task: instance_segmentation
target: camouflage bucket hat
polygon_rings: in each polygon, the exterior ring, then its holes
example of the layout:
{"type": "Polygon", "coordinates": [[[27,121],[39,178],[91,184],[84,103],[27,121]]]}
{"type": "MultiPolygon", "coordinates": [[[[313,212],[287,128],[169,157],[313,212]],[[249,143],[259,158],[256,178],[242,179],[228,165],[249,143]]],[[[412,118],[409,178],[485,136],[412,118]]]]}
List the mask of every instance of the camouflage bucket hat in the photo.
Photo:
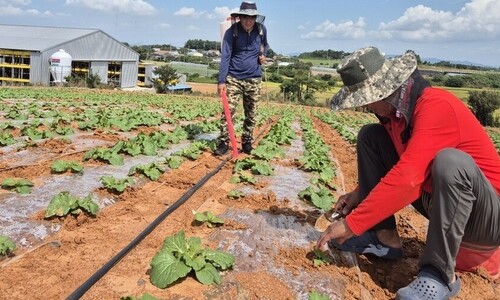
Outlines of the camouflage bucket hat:
{"type": "Polygon", "coordinates": [[[356,51],[344,59],[337,68],[337,70],[345,86],[336,94],[332,98],[330,104],[332,109],[335,110],[363,106],[384,99],[394,92],[407,80],[417,67],[417,62],[415,54],[410,50],[402,56],[398,56],[390,60],[385,58],[376,47],[367,47],[356,51]]]}

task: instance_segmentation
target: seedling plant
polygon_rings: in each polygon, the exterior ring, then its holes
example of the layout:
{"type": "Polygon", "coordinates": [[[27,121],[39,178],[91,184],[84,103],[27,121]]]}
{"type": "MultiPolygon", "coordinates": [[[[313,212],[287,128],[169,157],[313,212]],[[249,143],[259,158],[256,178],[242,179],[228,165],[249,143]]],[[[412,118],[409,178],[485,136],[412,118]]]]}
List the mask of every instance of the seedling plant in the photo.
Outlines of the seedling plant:
{"type": "Polygon", "coordinates": [[[150,279],[152,284],[159,288],[165,288],[179,279],[187,276],[190,272],[194,272],[197,280],[203,284],[208,285],[216,283],[219,284],[222,280],[218,270],[226,270],[232,267],[235,259],[233,255],[225,252],[203,248],[201,239],[197,237],[186,238],[183,230],[166,238],[160,251],[153,257],[151,262],[150,279]]]}
{"type": "Polygon", "coordinates": [[[8,255],[10,253],[15,250],[16,246],[13,240],[6,236],[2,235],[0,235],[0,257],[8,255]]]}

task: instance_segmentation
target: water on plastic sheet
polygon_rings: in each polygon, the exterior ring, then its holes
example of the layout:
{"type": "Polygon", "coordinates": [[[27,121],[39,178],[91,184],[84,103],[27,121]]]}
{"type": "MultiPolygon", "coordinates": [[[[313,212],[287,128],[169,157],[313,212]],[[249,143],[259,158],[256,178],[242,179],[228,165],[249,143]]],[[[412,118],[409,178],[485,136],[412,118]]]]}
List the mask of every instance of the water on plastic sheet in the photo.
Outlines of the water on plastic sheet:
{"type": "MultiPolygon", "coordinates": [[[[40,161],[47,161],[59,154],[47,154],[43,149],[37,148],[31,148],[15,152],[15,151],[20,145],[20,143],[16,143],[2,148],[4,155],[0,156],[0,164],[2,163],[11,167],[21,166],[34,164],[40,161]],[[15,164],[10,163],[15,161],[15,164]]],[[[96,147],[112,146],[115,143],[108,141],[91,138],[81,138],[84,136],[89,136],[84,134],[75,134],[67,137],[71,142],[71,146],[74,152],[78,152],[86,149],[90,149],[96,147]]],[[[43,140],[37,141],[42,142],[43,140]]]]}
{"type": "MultiPolygon", "coordinates": [[[[126,177],[131,167],[153,162],[163,162],[163,158],[188,146],[189,142],[184,142],[176,145],[170,149],[159,151],[157,156],[145,156],[141,155],[134,157],[124,156],[124,165],[120,166],[104,165],[96,167],[89,167],[85,168],[82,174],[74,174],[52,175],[42,179],[42,183],[34,187],[29,195],[23,195],[12,192],[5,192],[0,194],[0,234],[8,236],[18,244],[27,247],[32,247],[39,243],[47,236],[58,231],[61,225],[56,225],[48,221],[30,220],[30,216],[46,208],[53,197],[63,191],[69,191],[72,195],[80,198],[88,196],[90,192],[101,187],[100,178],[106,175],[121,179],[126,177]]],[[[102,208],[115,202],[114,199],[106,198],[99,198],[94,194],[91,198],[102,208]]],[[[21,151],[19,159],[26,163],[24,155],[30,155],[29,151],[27,152],[21,151]]],[[[139,179],[134,177],[136,184],[139,179]]]]}
{"type": "MultiPolygon", "coordinates": [[[[255,194],[261,194],[271,190],[276,196],[279,201],[286,198],[295,206],[299,206],[303,208],[311,208],[310,205],[305,204],[298,196],[299,192],[307,188],[310,184],[312,177],[311,173],[302,171],[294,166],[285,166],[276,164],[271,160],[271,164],[274,170],[272,176],[257,176],[258,180],[268,181],[268,183],[264,188],[257,190],[250,186],[243,186],[238,189],[246,195],[255,194]]],[[[298,159],[303,155],[304,149],[304,142],[300,139],[293,139],[290,146],[285,147],[285,157],[280,161],[293,161],[298,159]]],[[[301,129],[297,122],[292,123],[292,128],[297,131],[301,129]]]]}
{"type": "MultiPolygon", "coordinates": [[[[306,269],[293,272],[280,266],[276,262],[276,256],[280,255],[280,249],[303,248],[312,250],[321,233],[308,223],[298,222],[295,216],[275,215],[265,211],[256,213],[229,208],[221,217],[245,224],[246,228],[242,230],[224,230],[216,231],[210,236],[211,240],[218,242],[220,248],[236,256],[236,262],[232,272],[254,272],[265,271],[277,277],[294,291],[298,299],[308,299],[308,293],[312,287],[321,293],[327,293],[331,299],[341,299],[344,292],[344,277],[339,272],[338,277],[324,276],[320,272],[308,273],[306,269]]],[[[222,284],[231,284],[229,278],[222,284]]]]}
{"type": "Polygon", "coordinates": [[[216,139],[219,135],[219,133],[202,133],[197,135],[193,138],[196,140],[212,140],[216,139]]]}

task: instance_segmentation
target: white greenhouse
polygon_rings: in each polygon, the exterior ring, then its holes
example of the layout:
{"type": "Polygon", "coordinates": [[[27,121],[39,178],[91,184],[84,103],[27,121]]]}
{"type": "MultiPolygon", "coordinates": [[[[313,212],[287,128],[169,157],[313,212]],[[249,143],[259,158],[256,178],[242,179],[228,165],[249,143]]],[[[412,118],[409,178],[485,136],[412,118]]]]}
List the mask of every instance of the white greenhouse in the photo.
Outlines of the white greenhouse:
{"type": "Polygon", "coordinates": [[[19,83],[29,83],[35,85],[51,85],[65,80],[59,76],[70,74],[78,76],[98,75],[103,83],[113,85],[120,88],[136,87],[138,82],[139,54],[127,46],[100,30],[92,29],[12,25],[0,25],[0,84],[19,83]]]}

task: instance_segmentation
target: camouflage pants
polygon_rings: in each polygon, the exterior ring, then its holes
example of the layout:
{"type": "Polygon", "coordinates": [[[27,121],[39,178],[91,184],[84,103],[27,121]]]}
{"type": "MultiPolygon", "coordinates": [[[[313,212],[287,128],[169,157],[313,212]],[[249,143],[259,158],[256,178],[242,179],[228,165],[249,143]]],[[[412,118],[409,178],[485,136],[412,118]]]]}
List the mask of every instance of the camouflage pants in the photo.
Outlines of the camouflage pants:
{"type": "MultiPolygon", "coordinates": [[[[231,115],[233,126],[236,127],[235,118],[238,103],[243,100],[244,119],[242,137],[242,142],[253,142],[253,132],[256,121],[256,115],[257,105],[260,100],[262,83],[260,78],[241,79],[237,79],[229,75],[226,80],[226,84],[227,98],[231,115]]],[[[229,141],[229,135],[228,126],[224,112],[221,114],[221,124],[219,140],[228,143],[229,141]]]]}

